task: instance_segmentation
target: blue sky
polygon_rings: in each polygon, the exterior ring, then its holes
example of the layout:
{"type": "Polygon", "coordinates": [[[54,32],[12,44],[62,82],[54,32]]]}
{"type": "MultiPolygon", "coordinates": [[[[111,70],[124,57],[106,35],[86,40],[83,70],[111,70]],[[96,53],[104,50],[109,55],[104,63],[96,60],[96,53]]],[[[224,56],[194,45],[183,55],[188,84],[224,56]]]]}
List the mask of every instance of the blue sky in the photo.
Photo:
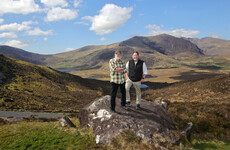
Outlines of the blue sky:
{"type": "Polygon", "coordinates": [[[0,0],[0,45],[7,45],[23,49],[27,51],[42,54],[53,54],[60,53],[90,45],[106,45],[126,40],[134,36],[152,36],[164,33],[179,37],[195,37],[199,38],[208,37],[215,37],[230,40],[230,0],[140,0],[0,0]]]}

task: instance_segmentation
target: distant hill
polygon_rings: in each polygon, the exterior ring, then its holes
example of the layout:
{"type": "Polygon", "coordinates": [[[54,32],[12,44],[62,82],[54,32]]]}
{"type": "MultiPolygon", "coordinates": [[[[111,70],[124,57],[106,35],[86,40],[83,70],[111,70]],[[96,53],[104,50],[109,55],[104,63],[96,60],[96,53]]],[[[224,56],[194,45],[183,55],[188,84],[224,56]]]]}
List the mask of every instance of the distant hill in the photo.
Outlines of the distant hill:
{"type": "Polygon", "coordinates": [[[5,56],[13,58],[22,60],[28,62],[41,65],[46,65],[46,62],[45,61],[47,57],[52,57],[49,55],[42,55],[34,53],[28,52],[24,50],[21,49],[8,46],[3,46],[5,45],[1,46],[0,47],[0,54],[4,54],[5,56]]]}
{"type": "Polygon", "coordinates": [[[84,106],[96,98],[109,93],[107,90],[109,89],[109,84],[110,83],[96,80],[84,79],[78,76],[73,75],[66,73],[60,72],[44,66],[40,66],[29,63],[19,60],[10,58],[0,55],[0,106],[1,110],[13,110],[15,109],[19,110],[56,111],[68,111],[77,112],[84,106]]]}
{"type": "Polygon", "coordinates": [[[205,54],[205,55],[218,56],[230,55],[230,40],[226,40],[215,38],[208,37],[200,39],[196,38],[191,38],[187,39],[189,40],[195,44],[200,48],[202,49],[205,54]]]}

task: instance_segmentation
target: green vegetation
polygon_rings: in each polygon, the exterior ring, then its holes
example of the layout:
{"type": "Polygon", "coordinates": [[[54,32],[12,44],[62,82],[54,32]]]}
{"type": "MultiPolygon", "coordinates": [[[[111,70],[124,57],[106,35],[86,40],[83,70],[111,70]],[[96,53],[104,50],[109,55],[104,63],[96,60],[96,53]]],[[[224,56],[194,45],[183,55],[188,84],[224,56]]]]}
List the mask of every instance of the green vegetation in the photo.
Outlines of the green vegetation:
{"type": "Polygon", "coordinates": [[[202,69],[213,70],[220,70],[218,69],[225,70],[229,70],[230,68],[230,60],[222,58],[206,58],[205,60],[201,60],[199,61],[194,65],[191,66],[193,67],[202,69]]]}
{"type": "Polygon", "coordinates": [[[22,122],[15,124],[5,125],[1,126],[0,131],[0,149],[32,149],[30,150],[39,149],[77,149],[81,150],[90,149],[105,149],[106,147],[95,143],[95,139],[93,134],[91,130],[81,129],[79,125],[78,119],[73,122],[77,124],[77,128],[59,127],[58,122],[41,122],[37,121],[29,122],[22,122]]]}
{"type": "Polygon", "coordinates": [[[210,145],[214,145],[217,149],[228,149],[230,141],[230,103],[229,99],[230,95],[229,90],[230,92],[230,75],[221,75],[214,77],[196,81],[183,82],[172,85],[161,89],[153,90],[150,89],[143,92],[143,98],[148,100],[153,101],[157,99],[168,102],[169,105],[167,107],[170,117],[178,129],[181,130],[185,127],[188,122],[192,122],[194,124],[190,138],[190,143],[186,142],[183,144],[197,148],[206,147],[202,149],[211,149],[210,145]],[[218,141],[224,143],[222,144],[213,141],[218,141]]]}

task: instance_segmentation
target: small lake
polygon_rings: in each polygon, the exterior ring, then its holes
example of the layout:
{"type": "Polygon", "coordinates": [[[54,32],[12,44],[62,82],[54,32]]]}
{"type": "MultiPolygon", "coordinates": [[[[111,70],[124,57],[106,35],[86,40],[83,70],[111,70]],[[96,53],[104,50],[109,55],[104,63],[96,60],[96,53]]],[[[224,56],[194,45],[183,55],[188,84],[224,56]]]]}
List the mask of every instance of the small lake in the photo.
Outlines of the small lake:
{"type": "Polygon", "coordinates": [[[146,78],[156,78],[158,76],[146,75],[146,78]]]}
{"type": "Polygon", "coordinates": [[[141,84],[141,88],[148,88],[149,86],[145,84],[141,84]]]}
{"type": "Polygon", "coordinates": [[[79,71],[79,69],[56,69],[57,71],[64,72],[77,71],[79,71]]]}

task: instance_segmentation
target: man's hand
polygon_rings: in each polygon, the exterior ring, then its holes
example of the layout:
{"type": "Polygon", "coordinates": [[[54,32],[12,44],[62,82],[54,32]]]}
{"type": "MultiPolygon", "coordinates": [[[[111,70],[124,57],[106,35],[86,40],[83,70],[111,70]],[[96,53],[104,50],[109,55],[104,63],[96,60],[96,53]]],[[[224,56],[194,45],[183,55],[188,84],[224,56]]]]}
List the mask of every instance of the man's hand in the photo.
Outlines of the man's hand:
{"type": "Polygon", "coordinates": [[[128,75],[128,71],[125,75],[127,81],[129,79],[128,75]]]}
{"type": "Polygon", "coordinates": [[[145,82],[144,81],[143,77],[141,80],[141,83],[145,82]]]}
{"type": "Polygon", "coordinates": [[[141,83],[143,83],[146,76],[144,73],[143,76],[141,80],[141,83]]]}
{"type": "Polygon", "coordinates": [[[124,72],[124,68],[117,68],[116,67],[115,72],[123,73],[124,72]]]}

